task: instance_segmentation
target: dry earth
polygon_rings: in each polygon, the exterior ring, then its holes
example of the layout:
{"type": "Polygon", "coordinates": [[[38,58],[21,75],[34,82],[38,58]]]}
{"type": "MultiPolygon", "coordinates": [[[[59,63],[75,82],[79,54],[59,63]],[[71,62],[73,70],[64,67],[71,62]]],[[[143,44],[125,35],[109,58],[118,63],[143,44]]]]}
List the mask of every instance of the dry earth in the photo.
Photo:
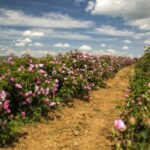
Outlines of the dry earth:
{"type": "Polygon", "coordinates": [[[91,100],[89,103],[78,100],[76,100],[70,107],[66,106],[59,110],[56,115],[58,117],[52,121],[49,121],[26,126],[21,129],[22,132],[27,132],[27,135],[20,138],[18,143],[14,146],[6,148],[1,148],[0,150],[108,150],[112,149],[112,145],[115,143],[110,139],[111,135],[111,129],[113,126],[114,120],[118,118],[119,114],[117,107],[123,105],[125,101],[123,96],[125,91],[128,86],[129,77],[134,73],[134,66],[130,66],[123,69],[118,72],[113,78],[109,79],[107,83],[108,87],[105,89],[100,89],[96,91],[92,92],[91,100]]]}

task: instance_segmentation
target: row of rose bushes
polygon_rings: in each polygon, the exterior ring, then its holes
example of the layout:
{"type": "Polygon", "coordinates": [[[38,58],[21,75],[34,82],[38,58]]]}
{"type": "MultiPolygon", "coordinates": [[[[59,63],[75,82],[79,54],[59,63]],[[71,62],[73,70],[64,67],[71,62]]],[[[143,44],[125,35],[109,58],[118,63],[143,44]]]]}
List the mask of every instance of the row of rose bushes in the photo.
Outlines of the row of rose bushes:
{"type": "Polygon", "coordinates": [[[40,59],[35,59],[28,55],[23,56],[20,58],[15,57],[13,58],[10,57],[7,61],[0,62],[0,144],[4,145],[12,141],[18,135],[17,128],[18,123],[23,123],[31,121],[39,121],[42,116],[47,116],[49,111],[57,108],[62,103],[66,103],[76,98],[84,99],[89,101],[91,90],[95,89],[98,87],[104,87],[106,79],[112,76],[121,68],[128,65],[132,64],[135,60],[130,58],[110,56],[106,55],[102,56],[94,56],[76,51],[53,57],[50,55],[40,59]]]}
{"type": "Polygon", "coordinates": [[[120,142],[117,146],[118,150],[124,149],[139,150],[149,150],[150,148],[150,53],[146,53],[138,62],[136,65],[135,75],[134,76],[131,80],[130,88],[129,89],[129,93],[126,93],[127,101],[127,103],[124,109],[124,111],[122,115],[122,120],[120,119],[115,121],[115,127],[118,131],[119,129],[118,137],[120,141],[120,142]]]}

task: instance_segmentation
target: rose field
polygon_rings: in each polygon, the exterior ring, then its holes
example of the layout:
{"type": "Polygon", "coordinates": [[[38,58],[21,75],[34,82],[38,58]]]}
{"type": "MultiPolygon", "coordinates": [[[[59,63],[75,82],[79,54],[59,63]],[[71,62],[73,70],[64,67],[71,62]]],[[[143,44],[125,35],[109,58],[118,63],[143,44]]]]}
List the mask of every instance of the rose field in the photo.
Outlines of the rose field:
{"type": "MultiPolygon", "coordinates": [[[[11,149],[11,145],[15,145],[16,149],[35,149],[30,147],[26,148],[21,147],[17,147],[19,141],[23,142],[27,139],[22,140],[23,131],[30,133],[30,126],[34,127],[34,124],[41,125],[46,127],[40,128],[41,132],[54,128],[57,130],[53,133],[57,135],[58,129],[57,125],[54,125],[55,121],[62,126],[66,122],[73,126],[73,119],[74,121],[78,118],[71,119],[70,117],[75,117],[77,113],[81,118],[80,112],[86,109],[89,116],[94,112],[103,113],[89,118],[90,122],[89,126],[95,123],[95,127],[90,132],[99,132],[93,130],[100,125],[96,121],[97,118],[101,119],[106,115],[108,121],[113,119],[113,124],[107,125],[109,126],[111,141],[113,141],[111,147],[119,150],[124,149],[143,150],[150,149],[150,109],[149,105],[150,99],[150,54],[148,53],[143,56],[139,60],[121,56],[103,55],[98,56],[82,53],[78,51],[75,51],[63,54],[59,54],[55,56],[48,55],[42,58],[34,58],[29,55],[24,55],[21,57],[16,57],[14,56],[0,62],[0,144],[3,149],[11,149]],[[59,117],[65,114],[64,117],[68,117],[67,121],[61,122],[58,118],[53,120],[52,114],[59,117]],[[114,115],[111,109],[119,107],[114,115]],[[48,122],[47,126],[43,125],[43,120],[48,122]],[[103,104],[104,106],[101,110],[98,107],[103,104]],[[75,110],[69,110],[73,107],[78,107],[80,108],[72,108],[75,110]],[[72,112],[71,116],[68,116],[69,112],[72,112]],[[110,110],[110,115],[108,118],[107,116],[110,110]],[[117,102],[111,102],[117,99],[117,102]],[[102,112],[106,110],[106,114],[102,112]],[[87,110],[94,107],[92,110],[87,110]],[[21,129],[26,127],[26,130],[21,129]],[[88,109],[84,107],[87,105],[88,109]],[[113,117],[110,120],[109,117],[113,117]]],[[[87,122],[82,119],[78,131],[74,133],[75,137],[79,139],[79,132],[83,130],[86,126],[81,129],[81,126],[87,122]]],[[[35,133],[35,138],[43,133],[36,134],[37,131],[35,126],[31,136],[35,133]]],[[[63,142],[60,137],[60,141],[55,143],[56,145],[63,142]]],[[[79,147],[78,142],[75,142],[74,147],[79,147]]],[[[90,148],[80,147],[77,149],[92,149],[90,148]]],[[[63,149],[74,149],[76,148],[69,147],[63,149]]],[[[55,149],[62,149],[57,145],[55,149]]],[[[52,147],[42,149],[54,149],[53,147],[52,147]]],[[[90,133],[88,128],[85,133],[90,133]]],[[[64,132],[70,132],[69,128],[64,132]]],[[[105,147],[102,149],[111,149],[107,147],[105,147]]],[[[106,126],[104,119],[104,126],[106,126]]],[[[51,139],[50,142],[54,142],[51,139]]]]}

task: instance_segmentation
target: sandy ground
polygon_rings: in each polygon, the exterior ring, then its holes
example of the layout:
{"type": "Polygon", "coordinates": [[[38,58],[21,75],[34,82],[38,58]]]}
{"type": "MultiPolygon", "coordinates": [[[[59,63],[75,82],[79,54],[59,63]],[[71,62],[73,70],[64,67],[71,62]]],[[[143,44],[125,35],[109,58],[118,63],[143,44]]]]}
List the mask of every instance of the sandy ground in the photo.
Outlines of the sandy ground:
{"type": "Polygon", "coordinates": [[[119,114],[119,111],[116,106],[120,106],[124,104],[124,95],[123,97],[125,91],[128,86],[129,77],[134,73],[134,66],[130,66],[125,68],[121,70],[116,74],[114,78],[108,80],[107,85],[109,86],[105,89],[100,89],[96,91],[92,92],[91,100],[89,103],[78,100],[77,99],[74,103],[64,107],[58,111],[57,110],[56,116],[53,121],[51,120],[46,122],[33,124],[34,125],[27,125],[21,129],[21,133],[26,132],[28,134],[20,138],[18,143],[14,146],[6,148],[0,148],[0,150],[111,150],[114,143],[111,139],[111,130],[114,124],[114,120],[118,118],[119,114]]]}

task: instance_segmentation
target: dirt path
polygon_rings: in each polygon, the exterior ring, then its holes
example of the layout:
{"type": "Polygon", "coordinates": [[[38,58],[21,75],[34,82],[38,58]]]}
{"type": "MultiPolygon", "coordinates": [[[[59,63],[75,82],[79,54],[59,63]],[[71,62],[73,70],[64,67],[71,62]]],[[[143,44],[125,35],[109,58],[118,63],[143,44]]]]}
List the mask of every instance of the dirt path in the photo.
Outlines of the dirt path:
{"type": "Polygon", "coordinates": [[[78,100],[74,102],[73,107],[66,107],[58,111],[57,116],[58,118],[53,121],[49,121],[46,123],[41,123],[34,125],[29,125],[21,130],[28,132],[28,134],[25,139],[24,137],[20,138],[19,143],[15,147],[9,148],[4,149],[10,150],[14,149],[15,150],[110,150],[113,143],[107,138],[110,136],[110,132],[113,125],[114,120],[118,117],[118,111],[115,107],[123,104],[123,99],[124,92],[128,85],[129,76],[133,74],[134,70],[134,66],[130,66],[125,68],[118,72],[114,78],[108,80],[107,85],[108,83],[108,88],[104,89],[100,89],[92,93],[92,101],[89,103],[83,102],[78,100]]]}

